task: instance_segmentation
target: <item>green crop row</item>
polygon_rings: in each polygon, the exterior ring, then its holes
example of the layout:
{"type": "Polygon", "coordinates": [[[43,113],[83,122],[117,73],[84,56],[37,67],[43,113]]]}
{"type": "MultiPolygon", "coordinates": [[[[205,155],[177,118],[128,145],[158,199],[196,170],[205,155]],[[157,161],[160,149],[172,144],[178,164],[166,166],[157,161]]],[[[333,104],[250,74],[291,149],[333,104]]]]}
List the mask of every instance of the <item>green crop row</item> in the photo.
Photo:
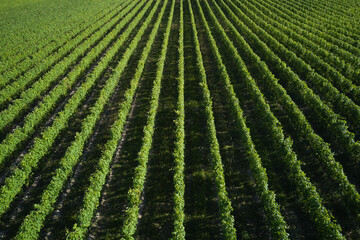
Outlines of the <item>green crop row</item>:
{"type": "Polygon", "coordinates": [[[185,69],[184,50],[184,24],[183,1],[180,1],[180,8],[179,31],[179,48],[178,71],[178,96],[177,107],[176,114],[177,112],[177,117],[175,121],[176,129],[176,133],[175,149],[173,154],[175,163],[174,172],[174,229],[172,235],[172,240],[184,240],[186,234],[184,224],[185,216],[184,209],[185,203],[184,196],[185,192],[184,171],[185,165],[184,161],[185,157],[185,118],[184,95],[184,81],[185,83],[184,74],[185,69]]]}

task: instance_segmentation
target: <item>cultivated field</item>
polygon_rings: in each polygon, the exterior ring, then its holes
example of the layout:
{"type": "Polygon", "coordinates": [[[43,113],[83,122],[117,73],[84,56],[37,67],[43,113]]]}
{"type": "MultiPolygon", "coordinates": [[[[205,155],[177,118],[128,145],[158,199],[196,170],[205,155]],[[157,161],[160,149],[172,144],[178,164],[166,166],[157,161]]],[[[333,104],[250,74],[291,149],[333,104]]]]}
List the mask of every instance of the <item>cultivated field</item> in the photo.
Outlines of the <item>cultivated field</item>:
{"type": "Polygon", "coordinates": [[[49,0],[1,0],[0,5],[0,239],[7,239],[225,239],[360,239],[360,0],[49,0]]]}

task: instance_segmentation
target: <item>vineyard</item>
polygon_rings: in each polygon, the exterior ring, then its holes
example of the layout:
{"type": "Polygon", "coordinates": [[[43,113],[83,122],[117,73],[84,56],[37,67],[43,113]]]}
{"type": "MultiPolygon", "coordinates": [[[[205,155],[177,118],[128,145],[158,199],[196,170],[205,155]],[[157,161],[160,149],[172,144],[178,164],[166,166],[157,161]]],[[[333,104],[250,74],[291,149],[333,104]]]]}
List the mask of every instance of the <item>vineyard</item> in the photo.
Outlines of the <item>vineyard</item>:
{"type": "Polygon", "coordinates": [[[0,8],[0,239],[268,239],[360,239],[360,0],[87,0],[1,0],[0,8]]]}

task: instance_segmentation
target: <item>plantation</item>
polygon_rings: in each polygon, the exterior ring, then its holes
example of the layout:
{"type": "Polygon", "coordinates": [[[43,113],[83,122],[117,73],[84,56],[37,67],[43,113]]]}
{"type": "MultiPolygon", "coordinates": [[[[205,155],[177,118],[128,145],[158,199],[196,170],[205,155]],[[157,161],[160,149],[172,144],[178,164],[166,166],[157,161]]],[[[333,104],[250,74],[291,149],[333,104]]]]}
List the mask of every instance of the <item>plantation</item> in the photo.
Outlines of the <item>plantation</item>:
{"type": "Polygon", "coordinates": [[[0,7],[0,239],[327,239],[360,239],[360,1],[350,0],[124,0],[2,0],[0,7]]]}

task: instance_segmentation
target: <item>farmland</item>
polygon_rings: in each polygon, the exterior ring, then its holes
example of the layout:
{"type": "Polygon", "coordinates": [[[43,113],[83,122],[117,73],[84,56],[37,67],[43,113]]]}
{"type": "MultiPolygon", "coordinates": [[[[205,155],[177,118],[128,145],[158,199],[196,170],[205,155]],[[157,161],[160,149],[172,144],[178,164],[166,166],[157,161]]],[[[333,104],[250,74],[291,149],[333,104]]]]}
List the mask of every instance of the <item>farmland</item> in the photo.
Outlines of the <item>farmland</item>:
{"type": "Polygon", "coordinates": [[[140,0],[2,0],[0,7],[0,239],[341,239],[360,239],[360,1],[354,0],[140,0]]]}

